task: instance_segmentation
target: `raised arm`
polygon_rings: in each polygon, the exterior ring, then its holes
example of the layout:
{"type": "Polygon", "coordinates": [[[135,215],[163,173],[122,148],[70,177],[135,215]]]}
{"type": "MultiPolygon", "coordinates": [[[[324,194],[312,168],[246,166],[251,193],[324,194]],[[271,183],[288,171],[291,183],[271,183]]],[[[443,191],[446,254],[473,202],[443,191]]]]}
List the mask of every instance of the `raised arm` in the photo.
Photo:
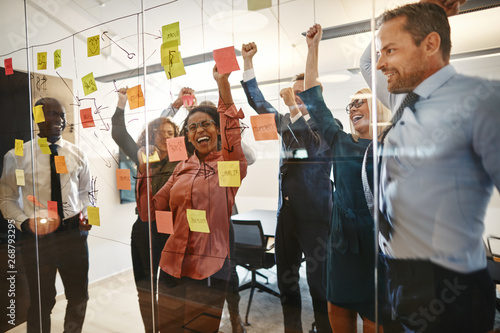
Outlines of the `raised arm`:
{"type": "Polygon", "coordinates": [[[127,131],[125,121],[124,111],[127,101],[127,92],[128,88],[121,88],[118,92],[118,100],[117,107],[113,116],[112,117],[112,127],[111,134],[113,139],[117,144],[125,153],[128,157],[138,165],[139,163],[137,156],[138,147],[136,143],[127,131]]]}
{"type": "Polygon", "coordinates": [[[175,115],[184,104],[183,96],[193,96],[193,106],[197,105],[197,101],[195,95],[195,91],[191,88],[187,87],[183,87],[180,91],[177,98],[174,102],[170,104],[168,108],[162,111],[161,116],[162,117],[171,117],[175,116],[175,115]]]}
{"type": "Polygon", "coordinates": [[[307,31],[306,40],[308,48],[308,52],[306,60],[306,68],[304,80],[304,90],[320,85],[318,78],[318,60],[319,44],[321,40],[322,36],[322,27],[318,24],[316,24],[307,31]]]}

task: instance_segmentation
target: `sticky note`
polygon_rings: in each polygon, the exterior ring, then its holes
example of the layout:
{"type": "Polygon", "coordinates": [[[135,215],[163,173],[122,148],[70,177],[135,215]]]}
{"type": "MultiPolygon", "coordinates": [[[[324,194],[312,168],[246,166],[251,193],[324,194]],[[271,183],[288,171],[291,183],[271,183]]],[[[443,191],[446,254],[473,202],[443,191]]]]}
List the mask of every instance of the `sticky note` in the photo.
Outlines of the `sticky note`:
{"type": "Polygon", "coordinates": [[[80,116],[83,128],[95,127],[95,124],[93,119],[92,112],[91,108],[88,108],[80,110],[80,116]]]}
{"type": "Polygon", "coordinates": [[[130,171],[129,169],[116,169],[116,176],[117,188],[121,190],[131,190],[131,186],[130,171]]]}
{"type": "Polygon", "coordinates": [[[267,8],[270,8],[272,5],[272,0],[247,0],[247,5],[248,11],[255,11],[267,8]]]}
{"type": "Polygon", "coordinates": [[[24,170],[22,169],[17,169],[15,170],[16,180],[16,184],[19,186],[25,186],[24,170]]]}
{"type": "Polygon", "coordinates": [[[240,165],[239,161],[218,161],[218,165],[219,187],[240,187],[241,185],[240,169],[240,165]]]}
{"type": "MultiPolygon", "coordinates": [[[[149,163],[154,163],[160,161],[160,159],[157,151],[156,151],[151,155],[149,157],[149,163]]],[[[146,157],[145,153],[142,153],[142,158],[144,163],[146,163],[146,157]]]]}
{"type": "Polygon", "coordinates": [[[201,210],[187,209],[186,212],[188,223],[191,231],[195,232],[210,233],[207,220],[206,217],[206,212],[205,210],[201,210]]]}
{"type": "Polygon", "coordinates": [[[90,57],[95,56],[100,54],[100,36],[98,35],[90,37],[87,38],[87,56],[90,57]]]}
{"type": "Polygon", "coordinates": [[[192,106],[194,102],[193,97],[192,95],[184,95],[181,97],[183,101],[183,105],[186,106],[192,106]]]}
{"type": "Polygon", "coordinates": [[[167,76],[167,79],[171,79],[176,77],[181,76],[186,74],[183,61],[182,58],[179,52],[179,60],[176,64],[175,62],[164,66],[164,69],[167,76]]]}
{"type": "Polygon", "coordinates": [[[216,63],[218,72],[221,74],[230,73],[236,71],[240,69],[237,61],[234,46],[224,48],[213,50],[213,56],[216,63]]]}
{"type": "Polygon", "coordinates": [[[129,104],[129,107],[131,110],[134,109],[141,107],[145,105],[145,102],[142,90],[141,85],[140,85],[127,89],[127,96],[129,104]]]}
{"type": "Polygon", "coordinates": [[[13,73],[13,71],[12,58],[8,58],[4,60],[5,75],[12,75],[13,73]]]}
{"type": "Polygon", "coordinates": [[[162,26],[162,39],[163,43],[173,41],[175,41],[177,45],[181,45],[180,38],[180,34],[179,21],[168,25],[162,26]]]}
{"type": "Polygon", "coordinates": [[[164,43],[161,46],[161,66],[165,66],[169,64],[178,63],[180,60],[180,53],[178,49],[178,45],[175,41],[172,41],[164,43]]]}
{"type": "Polygon", "coordinates": [[[47,201],[48,218],[56,219],[60,216],[58,214],[57,201],[47,201]]]}
{"type": "Polygon", "coordinates": [[[23,156],[23,144],[24,144],[23,140],[17,139],[15,139],[15,155],[19,156],[23,156]]]}
{"type": "Polygon", "coordinates": [[[174,232],[173,227],[173,223],[172,212],[168,211],[156,211],[155,214],[157,229],[158,233],[173,234],[174,232]]]}
{"type": "Polygon", "coordinates": [[[278,140],[277,127],[276,129],[275,114],[260,114],[262,115],[251,116],[250,119],[252,128],[254,135],[256,141],[263,140],[278,140]]]}
{"type": "Polygon", "coordinates": [[[93,72],[90,73],[85,76],[81,78],[85,96],[97,91],[97,88],[93,74],[93,72]]]}
{"type": "Polygon", "coordinates": [[[88,222],[91,225],[100,226],[99,208],[97,207],[89,206],[88,208],[87,206],[88,222]]]}
{"type": "Polygon", "coordinates": [[[41,53],[37,53],[37,69],[39,70],[43,70],[47,69],[47,52],[39,52],[41,53]]]}
{"type": "Polygon", "coordinates": [[[68,173],[67,167],[65,161],[65,157],[63,156],[54,156],[54,161],[57,173],[68,173]]]}
{"type": "Polygon", "coordinates": [[[58,50],[54,51],[54,69],[61,67],[61,49],[56,49],[58,50]]]}
{"type": "Polygon", "coordinates": [[[177,137],[168,139],[166,140],[168,153],[169,161],[173,162],[174,161],[180,161],[187,160],[188,158],[185,142],[184,136],[180,136],[182,137],[177,137]]]}
{"type": "Polygon", "coordinates": [[[47,138],[38,138],[38,143],[43,154],[47,154],[50,155],[51,153],[51,151],[48,145],[47,138]]]}
{"type": "Polygon", "coordinates": [[[28,194],[27,199],[31,202],[36,206],[44,208],[42,207],[44,207],[33,195],[29,195],[28,194]]]}
{"type": "Polygon", "coordinates": [[[38,105],[33,107],[33,111],[34,117],[35,122],[38,123],[45,122],[44,114],[43,109],[43,105],[38,105]]]}

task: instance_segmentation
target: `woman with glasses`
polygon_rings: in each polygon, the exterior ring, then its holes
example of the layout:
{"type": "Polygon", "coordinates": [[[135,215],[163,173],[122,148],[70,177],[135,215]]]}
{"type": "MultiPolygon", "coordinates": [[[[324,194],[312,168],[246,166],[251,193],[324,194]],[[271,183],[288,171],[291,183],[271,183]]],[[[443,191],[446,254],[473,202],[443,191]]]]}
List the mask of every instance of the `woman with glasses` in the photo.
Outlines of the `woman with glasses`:
{"type": "MultiPolygon", "coordinates": [[[[155,194],[165,184],[172,174],[174,169],[179,162],[171,162],[168,157],[166,140],[179,135],[179,130],[171,119],[163,117],[158,118],[148,123],[148,140],[146,140],[146,130],[144,129],[136,143],[127,131],[125,120],[125,108],[127,101],[127,88],[120,88],[118,92],[118,103],[115,113],[112,118],[112,137],[121,149],[137,166],[140,172],[145,172],[145,165],[144,161],[146,144],[150,145],[149,150],[155,158],[150,160],[150,179],[152,187],[152,193],[155,194]]],[[[158,318],[156,302],[152,306],[151,285],[151,270],[153,274],[154,292],[156,288],[156,283],[161,251],[169,235],[157,233],[156,221],[153,214],[151,223],[152,247],[149,243],[149,229],[147,217],[143,220],[138,217],[132,228],[131,241],[131,249],[134,277],[138,293],[139,307],[146,332],[158,332],[158,318]],[[153,330],[153,318],[152,311],[153,307],[155,311],[155,330],[153,330]],[[151,253],[153,265],[152,270],[150,263],[151,253]]]]}
{"type": "MultiPolygon", "coordinates": [[[[334,161],[333,171],[335,182],[334,205],[330,230],[326,275],[327,297],[330,322],[333,332],[349,333],[357,331],[357,313],[363,318],[363,333],[375,332],[374,282],[375,252],[374,222],[365,199],[361,175],[363,156],[372,139],[371,119],[372,115],[372,97],[370,89],[362,89],[355,94],[346,108],[350,120],[351,134],[341,130],[324,101],[318,80],[318,51],[322,33],[321,26],[317,24],[309,29],[306,37],[308,48],[305,77],[305,91],[298,94],[308,107],[309,112],[326,142],[330,145],[334,161]]],[[[390,119],[390,111],[377,100],[377,112],[379,125],[377,130],[380,135],[390,119]]],[[[373,177],[372,163],[370,160],[367,164],[367,174],[370,181],[373,177]]]]}
{"type": "MultiPolygon", "coordinates": [[[[202,332],[216,332],[219,326],[230,272],[229,255],[229,232],[231,211],[238,187],[224,187],[219,182],[218,168],[221,162],[233,162],[232,174],[240,180],[246,176],[247,164],[241,145],[241,130],[239,120],[245,115],[234,106],[228,80],[229,74],[219,74],[215,66],[212,74],[218,85],[220,95],[218,109],[208,106],[198,106],[189,112],[182,129],[188,151],[191,155],[187,160],[179,163],[170,179],[149,202],[140,194],[138,206],[141,217],[146,216],[148,207],[153,215],[159,211],[170,211],[172,215],[173,233],[167,241],[163,250],[160,263],[161,269],[158,290],[158,302],[160,314],[160,332],[183,332],[187,330],[202,332]]],[[[139,173],[138,182],[139,194],[148,191],[145,175],[139,173]]]]}

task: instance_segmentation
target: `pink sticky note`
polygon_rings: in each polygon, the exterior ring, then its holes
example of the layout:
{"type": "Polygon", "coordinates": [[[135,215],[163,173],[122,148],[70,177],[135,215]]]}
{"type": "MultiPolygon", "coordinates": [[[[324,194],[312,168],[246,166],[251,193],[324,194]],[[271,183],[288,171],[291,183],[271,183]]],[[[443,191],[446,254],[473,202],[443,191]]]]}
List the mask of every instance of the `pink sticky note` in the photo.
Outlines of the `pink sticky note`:
{"type": "Polygon", "coordinates": [[[80,110],[80,116],[83,128],[95,127],[95,124],[93,119],[92,112],[91,108],[88,108],[80,110]]]}
{"type": "Polygon", "coordinates": [[[166,140],[169,161],[173,162],[174,161],[180,161],[187,160],[188,158],[187,152],[184,139],[185,140],[183,136],[179,137],[177,137],[169,139],[166,140]]]}
{"type": "Polygon", "coordinates": [[[47,201],[48,217],[53,219],[57,219],[58,218],[58,214],[57,201],[47,201]]]}
{"type": "Polygon", "coordinates": [[[156,211],[155,213],[156,217],[157,231],[161,233],[169,234],[173,234],[174,232],[173,225],[172,212],[168,211],[156,211]]]}
{"type": "Polygon", "coordinates": [[[191,95],[184,95],[183,97],[182,95],[183,105],[192,106],[193,104],[193,96],[191,95]]]}
{"type": "Polygon", "coordinates": [[[13,73],[13,71],[12,58],[8,58],[4,60],[5,74],[8,75],[12,75],[13,73]]]}
{"type": "Polygon", "coordinates": [[[234,46],[224,48],[213,50],[213,56],[216,63],[218,72],[221,74],[230,73],[236,71],[240,69],[237,61],[234,46]]]}

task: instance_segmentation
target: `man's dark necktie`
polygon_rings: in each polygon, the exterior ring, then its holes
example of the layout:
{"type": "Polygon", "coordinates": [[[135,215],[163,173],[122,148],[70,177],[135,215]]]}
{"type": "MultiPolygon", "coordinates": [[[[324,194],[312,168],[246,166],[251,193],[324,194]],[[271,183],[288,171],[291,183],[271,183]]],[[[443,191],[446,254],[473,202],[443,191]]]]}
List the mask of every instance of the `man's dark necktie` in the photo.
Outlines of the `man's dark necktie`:
{"type": "Polygon", "coordinates": [[[401,118],[405,108],[408,107],[414,112],[414,106],[419,99],[419,95],[413,92],[409,92],[399,107],[394,114],[391,120],[391,125],[387,127],[384,131],[381,136],[381,142],[383,143],[387,134],[397,123],[401,118]]]}
{"type": "Polygon", "coordinates": [[[51,144],[49,147],[51,151],[50,159],[51,177],[51,201],[57,202],[58,216],[59,214],[61,224],[62,224],[64,217],[62,203],[62,197],[61,188],[60,175],[57,173],[55,163],[55,156],[59,156],[58,155],[57,149],[59,146],[55,144],[51,144]]]}

